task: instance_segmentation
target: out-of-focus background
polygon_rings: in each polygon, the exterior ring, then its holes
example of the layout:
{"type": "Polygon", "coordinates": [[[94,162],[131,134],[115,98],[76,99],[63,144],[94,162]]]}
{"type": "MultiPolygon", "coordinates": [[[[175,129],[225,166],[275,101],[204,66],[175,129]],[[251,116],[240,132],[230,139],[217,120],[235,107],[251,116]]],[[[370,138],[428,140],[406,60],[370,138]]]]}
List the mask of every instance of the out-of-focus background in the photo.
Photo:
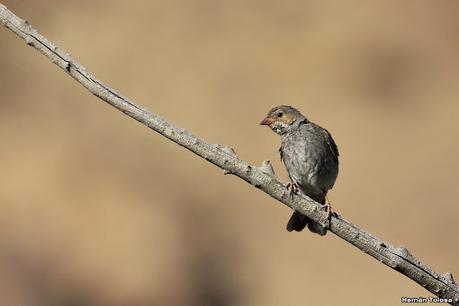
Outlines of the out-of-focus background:
{"type": "MultiPolygon", "coordinates": [[[[283,181],[287,177],[278,156],[279,138],[259,123],[269,109],[278,104],[293,104],[312,120],[324,126],[333,134],[342,154],[340,175],[329,197],[337,210],[346,218],[391,243],[408,247],[414,254],[438,271],[459,273],[458,251],[459,147],[459,25],[457,1],[205,1],[55,1],[9,0],[1,2],[90,69],[97,77],[125,95],[210,142],[233,146],[241,158],[255,164],[270,158],[283,181]]],[[[88,306],[93,305],[212,305],[216,306],[365,305],[399,305],[401,296],[432,296],[427,291],[331,234],[321,237],[308,233],[287,233],[284,226],[291,212],[284,206],[235,177],[223,176],[220,170],[104,104],[2,26],[0,30],[0,170],[0,296],[2,305],[88,306]]]]}

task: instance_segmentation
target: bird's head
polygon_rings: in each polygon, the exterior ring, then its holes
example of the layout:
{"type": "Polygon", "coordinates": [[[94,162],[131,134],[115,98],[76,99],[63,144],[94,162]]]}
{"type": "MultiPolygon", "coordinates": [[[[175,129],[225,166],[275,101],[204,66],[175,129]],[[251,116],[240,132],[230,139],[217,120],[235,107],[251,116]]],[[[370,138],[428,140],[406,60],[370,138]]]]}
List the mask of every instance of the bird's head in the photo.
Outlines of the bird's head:
{"type": "Polygon", "coordinates": [[[298,110],[290,106],[284,105],[273,107],[267,115],[260,124],[269,126],[276,134],[282,135],[296,128],[300,123],[306,119],[298,110]]]}

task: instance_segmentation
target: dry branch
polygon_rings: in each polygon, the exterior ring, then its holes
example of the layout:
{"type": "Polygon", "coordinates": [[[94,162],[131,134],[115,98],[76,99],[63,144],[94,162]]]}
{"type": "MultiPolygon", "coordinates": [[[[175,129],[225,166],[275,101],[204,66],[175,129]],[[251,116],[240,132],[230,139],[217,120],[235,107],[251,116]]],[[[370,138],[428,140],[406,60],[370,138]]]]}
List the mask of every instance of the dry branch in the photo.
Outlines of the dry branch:
{"type": "Polygon", "coordinates": [[[221,146],[217,144],[210,144],[192,134],[183,128],[179,128],[156,114],[134,103],[116,92],[98,80],[68,54],[49,41],[39,33],[26,21],[21,19],[8,10],[4,5],[0,4],[0,19],[5,26],[24,40],[30,46],[39,51],[97,97],[181,146],[221,168],[225,174],[231,174],[235,175],[291,208],[299,211],[315,221],[330,227],[330,231],[386,265],[398,271],[416,282],[438,297],[446,298],[451,305],[459,305],[459,287],[455,282],[451,273],[442,274],[436,272],[418,260],[404,247],[396,247],[386,243],[342,218],[333,217],[329,220],[324,212],[320,210],[320,205],[307,197],[300,195],[290,198],[289,193],[284,184],[277,179],[268,160],[260,167],[253,166],[238,158],[231,148],[221,146]]]}

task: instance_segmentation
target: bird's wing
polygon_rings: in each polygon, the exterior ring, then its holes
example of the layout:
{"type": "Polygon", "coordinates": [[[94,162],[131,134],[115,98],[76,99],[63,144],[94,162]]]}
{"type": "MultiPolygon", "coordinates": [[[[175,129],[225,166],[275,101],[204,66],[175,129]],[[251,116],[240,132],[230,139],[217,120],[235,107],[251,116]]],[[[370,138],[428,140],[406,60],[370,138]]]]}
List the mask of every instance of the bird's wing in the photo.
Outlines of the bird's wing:
{"type": "Polygon", "coordinates": [[[325,140],[336,163],[339,164],[339,158],[338,160],[339,154],[338,148],[330,133],[325,129],[323,129],[323,131],[325,135],[325,140]]]}

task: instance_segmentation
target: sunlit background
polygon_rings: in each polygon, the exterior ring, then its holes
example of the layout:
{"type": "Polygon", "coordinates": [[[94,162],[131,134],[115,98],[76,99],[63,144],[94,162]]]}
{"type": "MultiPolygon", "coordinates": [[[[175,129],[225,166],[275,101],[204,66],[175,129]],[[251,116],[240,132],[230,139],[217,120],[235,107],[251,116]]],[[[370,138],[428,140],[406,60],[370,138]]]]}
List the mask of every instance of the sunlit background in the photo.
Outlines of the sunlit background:
{"type": "MultiPolygon", "coordinates": [[[[459,181],[459,25],[457,1],[190,1],[113,1],[1,0],[3,4],[30,23],[112,88],[210,142],[233,147],[241,158],[256,165],[267,159],[272,161],[279,176],[286,182],[286,173],[278,157],[279,137],[258,124],[270,108],[279,104],[291,104],[332,133],[341,150],[341,171],[334,189],[328,194],[336,210],[349,220],[396,246],[406,245],[413,254],[436,270],[459,275],[458,251],[459,181]]],[[[260,191],[204,161],[101,102],[55,66],[2,26],[0,30],[0,305],[90,306],[123,305],[198,306],[399,305],[401,296],[432,296],[423,288],[331,234],[321,237],[308,233],[288,233],[284,228],[291,211],[260,191]]]]}

